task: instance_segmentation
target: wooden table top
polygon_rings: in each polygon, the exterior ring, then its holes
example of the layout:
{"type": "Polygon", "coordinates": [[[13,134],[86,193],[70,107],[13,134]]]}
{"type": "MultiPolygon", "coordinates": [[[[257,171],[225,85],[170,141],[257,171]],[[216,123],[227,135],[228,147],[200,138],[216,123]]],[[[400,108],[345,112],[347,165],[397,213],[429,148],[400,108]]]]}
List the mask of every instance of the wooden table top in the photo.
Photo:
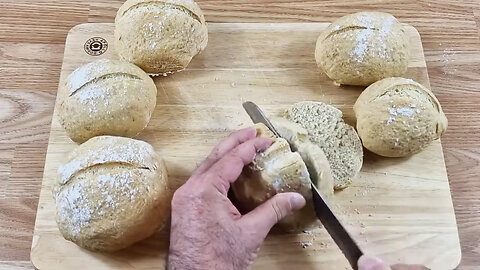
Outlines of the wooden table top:
{"type": "MultiPolygon", "coordinates": [[[[402,21],[415,26],[421,34],[432,88],[442,104],[449,120],[449,128],[442,140],[459,230],[463,256],[460,269],[477,269],[480,263],[480,131],[480,1],[428,0],[311,1],[301,0],[198,0],[209,22],[328,22],[346,14],[364,10],[373,10],[390,12],[402,21]]],[[[89,22],[112,22],[122,0],[97,0],[93,1],[75,0],[2,0],[0,12],[0,269],[33,269],[29,257],[34,223],[50,127],[63,55],[65,38],[69,29],[77,24],[89,22]]]]}

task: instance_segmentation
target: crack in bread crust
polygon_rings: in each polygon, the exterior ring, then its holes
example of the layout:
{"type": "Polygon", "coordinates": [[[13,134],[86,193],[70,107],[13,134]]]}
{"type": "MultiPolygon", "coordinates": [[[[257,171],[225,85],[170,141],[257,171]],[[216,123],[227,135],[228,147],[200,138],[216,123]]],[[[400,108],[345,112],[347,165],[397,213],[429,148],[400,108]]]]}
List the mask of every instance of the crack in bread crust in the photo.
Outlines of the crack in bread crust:
{"type": "Polygon", "coordinates": [[[395,93],[396,89],[402,88],[407,89],[410,91],[416,91],[414,92],[424,95],[422,94],[427,94],[429,103],[439,112],[440,112],[439,104],[433,99],[432,95],[423,89],[419,88],[419,86],[415,84],[411,83],[407,83],[405,84],[399,84],[393,85],[384,90],[384,92],[372,98],[369,102],[373,102],[379,99],[384,96],[388,95],[392,93],[395,93]],[[412,87],[413,85],[413,88],[409,88],[409,86],[412,87]]]}
{"type": "Polygon", "coordinates": [[[193,12],[189,9],[181,5],[171,3],[167,3],[162,1],[150,1],[148,2],[143,2],[133,5],[127,9],[122,13],[122,17],[127,13],[132,10],[145,6],[152,6],[165,7],[178,10],[183,12],[192,18],[200,23],[202,23],[200,17],[193,12]]]}
{"type": "Polygon", "coordinates": [[[90,169],[101,166],[107,166],[118,165],[127,167],[133,169],[147,170],[151,172],[157,170],[157,168],[153,167],[151,168],[147,166],[143,165],[139,165],[132,162],[111,161],[107,162],[95,163],[80,169],[76,171],[67,179],[60,184],[61,188],[62,187],[68,184],[69,184],[70,180],[76,176],[74,175],[76,175],[90,169]]]}
{"type": "Polygon", "coordinates": [[[101,76],[95,78],[85,83],[78,88],[72,91],[68,96],[71,97],[83,89],[90,85],[113,78],[116,78],[121,77],[130,79],[135,80],[142,80],[140,77],[132,74],[120,72],[116,72],[118,73],[113,73],[105,74],[101,76]]]}
{"type": "Polygon", "coordinates": [[[353,26],[347,26],[343,28],[333,31],[326,36],[323,40],[325,40],[333,36],[347,31],[354,30],[364,30],[368,29],[376,31],[380,31],[380,29],[372,27],[370,27],[351,25],[353,26]]]}

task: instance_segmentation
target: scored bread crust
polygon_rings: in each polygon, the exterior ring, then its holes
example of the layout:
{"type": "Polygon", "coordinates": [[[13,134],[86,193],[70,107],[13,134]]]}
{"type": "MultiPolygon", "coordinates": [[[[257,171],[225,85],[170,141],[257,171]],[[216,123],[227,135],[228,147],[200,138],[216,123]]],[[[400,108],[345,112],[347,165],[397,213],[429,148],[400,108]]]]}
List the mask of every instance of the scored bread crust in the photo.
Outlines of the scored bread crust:
{"type": "Polygon", "coordinates": [[[119,9],[116,16],[115,21],[121,19],[127,12],[139,7],[143,5],[156,5],[174,8],[180,8],[184,9],[189,13],[193,13],[189,16],[191,16],[198,20],[203,24],[205,23],[205,19],[202,11],[198,5],[194,1],[184,0],[127,0],[119,9]]]}
{"type": "Polygon", "coordinates": [[[354,105],[354,109],[357,120],[357,129],[365,148],[379,155],[390,157],[402,157],[417,153],[426,147],[434,140],[438,139],[446,130],[448,123],[447,119],[438,100],[432,92],[424,86],[410,79],[395,77],[384,79],[373,84],[363,91],[354,105]]]}
{"type": "Polygon", "coordinates": [[[115,60],[102,59],[87,64],[78,68],[70,74],[60,88],[57,106],[57,113],[59,117],[59,122],[73,141],[81,143],[95,136],[104,135],[111,135],[131,137],[135,136],[147,126],[156,105],[157,89],[154,82],[146,73],[136,66],[127,62],[115,60]]]}
{"type": "Polygon", "coordinates": [[[115,251],[129,246],[150,236],[158,230],[166,226],[170,213],[170,201],[173,193],[169,188],[166,169],[163,162],[148,143],[128,138],[108,136],[99,136],[89,140],[72,151],[58,170],[58,179],[53,191],[56,208],[56,220],[58,227],[64,238],[71,241],[84,248],[94,251],[115,251]]]}
{"type": "Polygon", "coordinates": [[[203,13],[199,7],[194,1],[184,0],[164,0],[160,1],[144,0],[127,0],[118,11],[115,21],[115,47],[120,57],[139,66],[148,73],[155,74],[169,73],[182,70],[187,66],[195,55],[204,50],[208,42],[208,31],[203,13]]]}
{"type": "Polygon", "coordinates": [[[368,85],[383,78],[402,75],[407,71],[410,52],[409,47],[409,41],[403,25],[391,14],[380,12],[359,12],[342,17],[330,24],[320,35],[317,41],[315,55],[317,65],[327,76],[338,84],[357,85],[368,85]]]}
{"type": "Polygon", "coordinates": [[[296,123],[306,130],[310,141],[321,148],[327,157],[331,169],[334,182],[334,189],[337,190],[345,188],[350,185],[352,181],[359,173],[363,162],[363,150],[361,142],[354,128],[344,122],[341,111],[334,107],[321,102],[306,101],[297,103],[290,107],[285,113],[285,117],[289,120],[296,123]]]}

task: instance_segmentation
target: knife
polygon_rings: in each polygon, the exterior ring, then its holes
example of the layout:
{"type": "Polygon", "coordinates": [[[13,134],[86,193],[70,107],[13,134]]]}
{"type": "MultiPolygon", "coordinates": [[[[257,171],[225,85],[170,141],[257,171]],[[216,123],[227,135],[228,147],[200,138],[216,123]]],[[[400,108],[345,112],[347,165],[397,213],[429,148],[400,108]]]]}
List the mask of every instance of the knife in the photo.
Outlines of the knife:
{"type": "MultiPolygon", "coordinates": [[[[354,270],[358,269],[357,263],[359,259],[363,254],[359,247],[339,221],[322,196],[315,185],[311,182],[312,195],[314,208],[317,218],[321,221],[325,228],[347,259],[354,270]]],[[[243,107],[254,123],[264,123],[277,137],[281,137],[278,132],[259,107],[254,103],[249,101],[244,103],[243,102],[243,107]]]]}

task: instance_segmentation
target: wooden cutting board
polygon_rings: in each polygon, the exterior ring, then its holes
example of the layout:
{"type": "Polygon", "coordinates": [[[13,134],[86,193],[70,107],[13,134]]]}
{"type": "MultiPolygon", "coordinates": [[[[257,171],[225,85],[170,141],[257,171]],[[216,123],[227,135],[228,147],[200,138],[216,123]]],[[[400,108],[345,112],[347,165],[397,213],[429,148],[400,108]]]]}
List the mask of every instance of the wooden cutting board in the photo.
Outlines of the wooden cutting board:
{"type": "MultiPolygon", "coordinates": [[[[255,101],[270,115],[279,114],[295,101],[312,100],[330,103],[343,110],[347,122],[354,124],[352,107],[363,87],[338,87],[317,70],[314,57],[315,43],[320,31],[329,24],[323,23],[237,23],[213,24],[209,26],[209,43],[207,49],[193,60],[185,71],[166,77],[161,76],[154,78],[158,88],[158,103],[149,126],[137,137],[152,144],[165,160],[170,177],[179,186],[186,180],[198,162],[202,160],[216,143],[230,132],[252,124],[240,105],[245,100],[255,101]]],[[[360,177],[348,189],[336,193],[331,203],[335,211],[365,252],[378,255],[391,263],[403,262],[424,264],[433,269],[451,269],[457,266],[461,257],[458,234],[441,144],[436,141],[424,151],[410,158],[384,158],[366,152],[364,164],[360,177]]],[[[168,243],[168,232],[160,232],[151,238],[125,250],[112,254],[97,254],[86,251],[63,239],[58,230],[54,218],[55,212],[51,189],[56,177],[56,171],[64,156],[76,146],[66,135],[54,113],[32,246],[31,259],[37,269],[164,269],[168,243]]],[[[277,234],[268,236],[253,269],[349,269],[348,263],[324,229],[319,228],[313,231],[294,234],[277,234]]],[[[68,35],[60,81],[64,80],[77,67],[100,58],[116,58],[113,43],[113,24],[83,24],[73,28],[68,35]],[[105,39],[108,44],[106,52],[98,56],[88,55],[85,49],[86,42],[93,37],[105,39]]],[[[420,36],[414,27],[407,26],[411,47],[411,58],[406,76],[430,87],[420,36]]],[[[93,46],[94,53],[98,54],[99,46],[93,46]]]]}

